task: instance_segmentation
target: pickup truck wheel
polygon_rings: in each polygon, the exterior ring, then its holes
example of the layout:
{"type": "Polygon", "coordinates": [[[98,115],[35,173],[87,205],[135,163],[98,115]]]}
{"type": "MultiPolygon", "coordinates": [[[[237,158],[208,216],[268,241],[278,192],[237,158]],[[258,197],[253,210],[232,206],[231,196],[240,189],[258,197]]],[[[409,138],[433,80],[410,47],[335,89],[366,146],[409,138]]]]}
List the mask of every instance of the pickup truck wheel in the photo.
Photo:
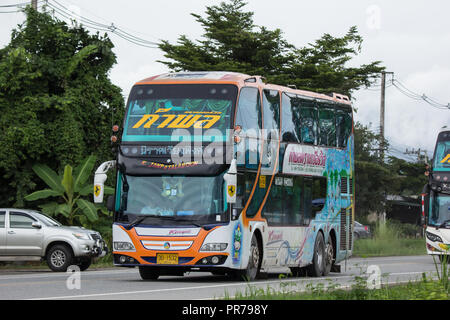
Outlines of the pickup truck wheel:
{"type": "Polygon", "coordinates": [[[73,255],[70,249],[65,245],[58,244],[60,245],[55,245],[50,248],[47,253],[46,257],[47,263],[49,267],[52,271],[59,272],[65,272],[72,263],[73,259],[73,255]]]}
{"type": "Polygon", "coordinates": [[[84,271],[88,269],[92,262],[92,259],[90,258],[85,258],[81,259],[78,265],[80,269],[80,271],[84,271]]]}

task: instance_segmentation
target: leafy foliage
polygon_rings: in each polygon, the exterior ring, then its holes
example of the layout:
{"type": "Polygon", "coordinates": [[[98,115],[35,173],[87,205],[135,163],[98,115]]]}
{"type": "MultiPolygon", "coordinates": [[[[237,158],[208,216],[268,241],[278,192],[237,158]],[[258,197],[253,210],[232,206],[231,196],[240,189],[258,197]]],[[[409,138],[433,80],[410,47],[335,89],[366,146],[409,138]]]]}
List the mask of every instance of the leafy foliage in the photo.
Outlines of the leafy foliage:
{"type": "MultiPolygon", "coordinates": [[[[92,223],[100,219],[97,213],[99,209],[105,212],[105,209],[97,206],[93,203],[83,198],[89,195],[93,189],[93,184],[86,184],[88,178],[93,169],[95,162],[95,156],[88,156],[74,171],[71,165],[65,165],[63,176],[60,176],[46,165],[40,164],[33,165],[34,172],[51,188],[36,191],[26,196],[25,200],[30,201],[34,201],[51,197],[58,197],[56,201],[47,202],[39,206],[43,212],[51,216],[56,216],[60,214],[66,218],[68,223],[72,226],[76,219],[81,225],[87,226],[88,222],[92,223]]],[[[113,194],[114,190],[109,187],[105,187],[105,194],[113,194]]]]}
{"type": "Polygon", "coordinates": [[[108,72],[116,62],[112,43],[107,36],[91,35],[81,26],[70,26],[47,15],[28,8],[26,12],[26,21],[12,32],[11,42],[0,51],[0,143],[2,150],[0,157],[0,206],[24,206],[24,195],[37,188],[45,186],[33,173],[32,166],[36,163],[42,163],[55,170],[63,169],[66,164],[77,164],[89,154],[95,154],[100,162],[110,159],[112,155],[109,145],[109,135],[112,121],[121,123],[124,111],[124,105],[120,89],[109,81],[108,72]]]}
{"type": "Polygon", "coordinates": [[[160,61],[174,71],[197,71],[201,70],[214,71],[224,70],[264,76],[270,82],[282,85],[294,85],[298,88],[322,92],[338,92],[350,95],[352,91],[371,84],[383,69],[378,61],[356,67],[348,67],[347,63],[361,52],[363,39],[353,25],[343,37],[333,37],[327,33],[313,43],[301,48],[297,48],[284,39],[280,29],[270,30],[263,26],[256,26],[253,21],[253,12],[247,12],[243,9],[246,4],[243,0],[231,0],[206,8],[205,17],[195,14],[191,14],[204,28],[203,40],[192,41],[185,35],[181,35],[176,44],[171,44],[167,41],[162,41],[159,46],[163,50],[168,61],[160,61]]]}
{"type": "MultiPolygon", "coordinates": [[[[368,126],[356,122],[354,131],[355,135],[355,158],[356,212],[357,216],[362,217],[366,216],[372,212],[380,213],[386,211],[387,206],[386,199],[386,195],[400,195],[404,196],[419,195],[424,185],[427,181],[424,175],[424,164],[418,163],[410,163],[404,160],[393,157],[390,157],[382,161],[380,157],[380,135],[372,132],[368,126]]],[[[384,144],[385,152],[389,147],[389,143],[385,140],[384,144]]]]}

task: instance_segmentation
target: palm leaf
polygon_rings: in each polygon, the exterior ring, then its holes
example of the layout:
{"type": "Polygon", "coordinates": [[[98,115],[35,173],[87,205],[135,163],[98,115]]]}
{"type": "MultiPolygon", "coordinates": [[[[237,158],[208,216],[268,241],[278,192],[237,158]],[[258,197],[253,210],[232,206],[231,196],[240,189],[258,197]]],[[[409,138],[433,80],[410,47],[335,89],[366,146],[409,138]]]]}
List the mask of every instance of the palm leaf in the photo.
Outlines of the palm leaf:
{"type": "Polygon", "coordinates": [[[56,202],[51,202],[41,205],[39,205],[39,207],[43,213],[49,215],[49,216],[53,216],[57,214],[58,203],[56,202]]]}
{"type": "Polygon", "coordinates": [[[44,189],[32,193],[24,197],[25,200],[28,201],[34,201],[40,199],[49,198],[47,197],[61,196],[63,195],[62,192],[56,190],[50,189],[44,189]]]}
{"type": "Polygon", "coordinates": [[[68,204],[59,204],[56,209],[55,213],[57,214],[61,214],[66,217],[69,217],[71,213],[70,210],[70,208],[68,204]]]}
{"type": "Polygon", "coordinates": [[[96,208],[94,204],[90,202],[83,199],[77,199],[76,203],[80,209],[81,209],[84,214],[89,220],[89,221],[93,222],[97,220],[98,220],[97,208],[96,208]]]}
{"type": "Polygon", "coordinates": [[[67,195],[70,197],[74,196],[73,195],[74,187],[74,182],[72,172],[72,168],[70,165],[66,165],[64,171],[63,179],[62,179],[61,183],[63,186],[67,195]]]}
{"type": "Polygon", "coordinates": [[[83,185],[85,184],[89,177],[95,164],[96,158],[96,157],[92,155],[88,157],[75,169],[74,190],[75,192],[79,192],[84,186],[83,185]]]}
{"type": "Polygon", "coordinates": [[[57,191],[64,192],[64,188],[61,184],[61,182],[60,178],[56,172],[51,169],[47,166],[42,164],[37,164],[32,167],[32,168],[35,173],[52,189],[57,191]]]}

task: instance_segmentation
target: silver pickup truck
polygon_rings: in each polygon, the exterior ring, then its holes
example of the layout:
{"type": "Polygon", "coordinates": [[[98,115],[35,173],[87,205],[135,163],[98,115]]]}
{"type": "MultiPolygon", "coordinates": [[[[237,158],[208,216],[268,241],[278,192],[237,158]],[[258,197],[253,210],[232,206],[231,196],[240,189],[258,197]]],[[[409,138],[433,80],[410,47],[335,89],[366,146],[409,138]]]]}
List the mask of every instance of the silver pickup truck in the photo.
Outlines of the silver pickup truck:
{"type": "Polygon", "coordinates": [[[90,265],[93,259],[104,256],[107,252],[107,248],[101,236],[98,232],[85,229],[81,227],[72,227],[64,226],[55,220],[43,214],[33,210],[17,209],[8,208],[4,209],[0,209],[0,261],[39,261],[42,259],[46,260],[51,270],[56,271],[66,271],[70,265],[78,265],[81,271],[86,270],[90,265]]]}

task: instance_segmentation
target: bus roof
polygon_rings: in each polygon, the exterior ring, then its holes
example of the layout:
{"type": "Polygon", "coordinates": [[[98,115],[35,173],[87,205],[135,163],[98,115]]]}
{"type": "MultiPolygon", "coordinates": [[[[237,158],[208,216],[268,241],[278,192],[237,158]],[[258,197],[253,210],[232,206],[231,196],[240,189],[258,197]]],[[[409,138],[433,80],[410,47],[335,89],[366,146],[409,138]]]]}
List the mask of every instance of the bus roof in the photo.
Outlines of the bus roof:
{"type": "Polygon", "coordinates": [[[166,73],[147,78],[137,82],[136,85],[153,84],[174,84],[203,83],[233,83],[241,87],[245,85],[254,85],[263,87],[265,89],[277,90],[293,94],[295,94],[317,99],[328,100],[339,103],[350,105],[351,103],[349,97],[338,93],[324,94],[309,91],[296,89],[289,87],[272,84],[267,84],[263,82],[263,77],[259,76],[253,76],[241,73],[222,71],[197,71],[195,72],[182,72],[166,73]]]}

